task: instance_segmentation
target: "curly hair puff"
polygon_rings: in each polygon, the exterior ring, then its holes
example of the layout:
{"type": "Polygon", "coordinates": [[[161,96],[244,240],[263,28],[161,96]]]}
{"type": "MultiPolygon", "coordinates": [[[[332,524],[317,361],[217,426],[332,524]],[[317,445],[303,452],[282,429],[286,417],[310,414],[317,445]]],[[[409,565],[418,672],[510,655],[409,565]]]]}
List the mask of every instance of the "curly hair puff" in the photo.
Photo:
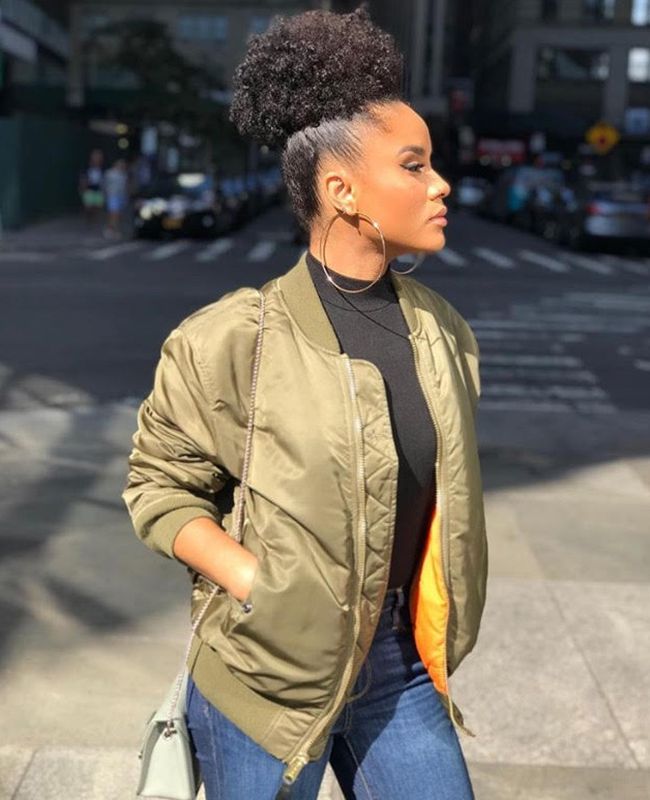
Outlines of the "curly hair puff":
{"type": "Polygon", "coordinates": [[[350,164],[362,157],[362,143],[358,123],[382,124],[376,110],[380,104],[402,99],[403,59],[392,36],[372,22],[365,2],[349,14],[312,10],[288,17],[276,16],[265,33],[249,36],[246,55],[233,75],[233,96],[229,117],[241,134],[263,144],[282,148],[281,165],[291,207],[300,225],[308,231],[320,211],[316,180],[320,159],[327,152],[350,164]]]}

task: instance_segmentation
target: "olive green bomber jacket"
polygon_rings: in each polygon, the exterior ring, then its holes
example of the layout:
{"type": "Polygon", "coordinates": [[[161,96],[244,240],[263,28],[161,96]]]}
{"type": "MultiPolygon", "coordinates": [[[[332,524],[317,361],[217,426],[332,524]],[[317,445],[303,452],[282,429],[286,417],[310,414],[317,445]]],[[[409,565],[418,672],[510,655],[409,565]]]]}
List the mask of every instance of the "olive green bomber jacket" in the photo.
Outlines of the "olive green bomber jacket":
{"type": "MultiPolygon", "coordinates": [[[[306,762],[318,759],[369,649],[387,587],[395,513],[398,464],[382,375],[373,363],[343,354],[311,279],[303,252],[294,267],[261,287],[266,300],[265,328],[256,399],[255,421],[241,542],[260,559],[246,604],[226,593],[216,595],[197,629],[187,666],[203,694],[258,744],[286,763],[285,782],[293,782],[306,762]]],[[[124,497],[137,536],[150,548],[172,559],[176,533],[191,519],[205,515],[231,531],[242,468],[260,299],[258,289],[243,287],[192,313],[164,340],[152,390],[139,407],[124,497]]],[[[451,699],[449,678],[476,642],[485,600],[487,573],[487,543],[475,418],[480,391],[479,348],[470,326],[449,302],[411,276],[391,275],[408,326],[417,374],[437,433],[436,491],[429,534],[409,597],[417,649],[453,722],[467,733],[460,710],[451,699]]],[[[191,613],[194,619],[213,586],[188,566],[192,582],[191,613]]]]}

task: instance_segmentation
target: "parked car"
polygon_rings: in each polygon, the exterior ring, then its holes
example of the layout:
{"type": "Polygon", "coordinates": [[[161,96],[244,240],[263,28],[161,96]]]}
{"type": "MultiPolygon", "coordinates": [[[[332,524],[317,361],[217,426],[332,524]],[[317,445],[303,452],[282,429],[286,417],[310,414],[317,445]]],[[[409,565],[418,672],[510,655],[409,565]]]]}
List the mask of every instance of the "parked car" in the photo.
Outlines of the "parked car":
{"type": "Polygon", "coordinates": [[[561,169],[552,167],[516,166],[507,169],[499,176],[485,204],[484,213],[497,220],[518,224],[524,227],[529,227],[530,223],[528,207],[531,194],[538,186],[561,185],[564,181],[564,174],[561,169]]]}
{"type": "Polygon", "coordinates": [[[449,198],[451,207],[455,208],[474,209],[480,208],[484,203],[491,190],[491,186],[488,180],[484,178],[472,176],[463,176],[455,184],[449,198]]]}
{"type": "Polygon", "coordinates": [[[142,190],[133,200],[134,218],[133,223],[135,236],[158,236],[165,233],[187,236],[215,236],[228,228],[229,219],[223,208],[223,204],[215,187],[213,178],[205,173],[180,173],[176,175],[165,176],[156,180],[142,190]]]}
{"type": "Polygon", "coordinates": [[[550,240],[578,249],[585,248],[597,241],[613,240],[640,243],[646,247],[650,246],[650,189],[628,182],[596,182],[592,181],[559,188],[553,192],[550,201],[537,208],[538,232],[550,240]]]}

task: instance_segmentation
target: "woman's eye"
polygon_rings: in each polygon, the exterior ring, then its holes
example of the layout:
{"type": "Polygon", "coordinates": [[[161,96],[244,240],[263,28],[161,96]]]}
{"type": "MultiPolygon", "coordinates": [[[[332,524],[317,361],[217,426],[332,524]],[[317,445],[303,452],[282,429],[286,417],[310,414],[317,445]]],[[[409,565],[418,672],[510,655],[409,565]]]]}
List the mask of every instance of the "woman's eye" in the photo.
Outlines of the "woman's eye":
{"type": "Polygon", "coordinates": [[[425,167],[423,166],[426,166],[422,163],[410,163],[412,164],[405,165],[405,169],[412,172],[416,172],[425,167]]]}

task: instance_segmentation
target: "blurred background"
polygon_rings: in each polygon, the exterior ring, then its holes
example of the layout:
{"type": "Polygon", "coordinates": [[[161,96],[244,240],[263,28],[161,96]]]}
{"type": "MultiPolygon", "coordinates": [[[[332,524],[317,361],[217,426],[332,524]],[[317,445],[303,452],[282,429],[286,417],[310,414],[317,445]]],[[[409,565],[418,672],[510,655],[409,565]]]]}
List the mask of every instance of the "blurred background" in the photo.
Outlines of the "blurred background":
{"type": "MultiPolygon", "coordinates": [[[[263,32],[274,17],[316,8],[350,12],[357,2],[176,0],[0,0],[0,492],[0,705],[5,723],[0,738],[0,800],[67,798],[116,800],[134,796],[140,730],[178,668],[189,627],[186,573],[175,564],[154,556],[135,539],[121,497],[137,406],[150,389],[163,338],[185,315],[242,285],[258,286],[289,269],[308,245],[287,204],[277,152],[243,140],[228,121],[232,76],[251,34],[263,32]]],[[[369,0],[372,19],[395,36],[406,60],[404,95],[429,124],[438,169],[452,184],[446,248],[425,258],[413,276],[443,294],[471,324],[481,348],[482,394],[477,418],[490,548],[488,596],[479,643],[452,678],[455,699],[478,738],[462,740],[478,800],[649,800],[650,787],[650,0],[369,0]]],[[[321,798],[341,798],[328,772],[321,798]]]]}

